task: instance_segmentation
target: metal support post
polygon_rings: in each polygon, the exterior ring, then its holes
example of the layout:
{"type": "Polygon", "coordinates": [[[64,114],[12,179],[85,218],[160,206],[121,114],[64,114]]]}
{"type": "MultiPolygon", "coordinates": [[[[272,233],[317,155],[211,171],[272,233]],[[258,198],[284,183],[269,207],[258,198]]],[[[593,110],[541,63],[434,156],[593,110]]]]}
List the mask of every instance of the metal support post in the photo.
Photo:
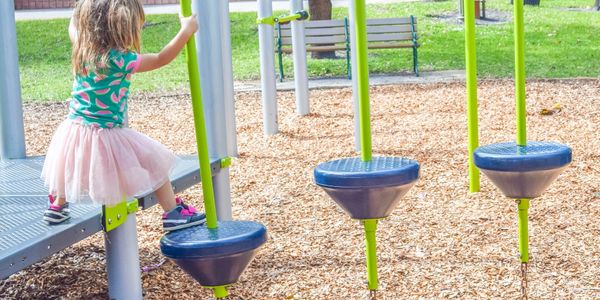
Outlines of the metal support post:
{"type": "Polygon", "coordinates": [[[231,34],[229,12],[229,5],[227,1],[218,1],[220,5],[221,19],[221,38],[223,73],[223,96],[226,120],[227,146],[227,152],[229,156],[238,157],[237,138],[236,133],[235,108],[234,89],[232,64],[231,34]]]}
{"type": "MultiPolygon", "coordinates": [[[[350,44],[351,49],[350,53],[351,57],[351,69],[352,91],[353,106],[354,116],[354,129],[355,151],[361,151],[360,134],[360,126],[359,109],[358,86],[358,79],[357,64],[358,64],[356,52],[356,34],[355,36],[356,28],[356,24],[353,17],[348,19],[349,22],[350,44]]],[[[355,7],[354,5],[354,1],[349,1],[348,12],[349,16],[353,16],[355,7]]]]}
{"type": "Polygon", "coordinates": [[[135,213],[131,213],[127,217],[126,221],[121,225],[115,229],[106,233],[105,239],[106,259],[108,280],[109,298],[119,300],[143,299],[141,280],[140,264],[139,262],[136,223],[136,218],[135,213]]]}
{"type": "Polygon", "coordinates": [[[378,288],[377,260],[376,251],[376,236],[377,222],[379,221],[372,219],[374,220],[365,220],[363,221],[365,229],[366,247],[366,256],[368,279],[368,286],[370,291],[376,291],[378,288]]]}
{"type": "MultiPolygon", "coordinates": [[[[221,32],[221,1],[193,1],[193,9],[197,14],[200,29],[195,36],[200,46],[196,48],[198,60],[198,69],[200,73],[200,82],[196,83],[202,86],[202,94],[204,113],[204,118],[206,122],[206,132],[209,158],[223,158],[228,156],[226,113],[224,99],[224,92],[221,32]]],[[[217,219],[221,221],[232,219],[230,192],[229,171],[227,167],[212,177],[217,215],[217,219]]]]}
{"type": "MultiPolygon", "coordinates": [[[[302,116],[306,115],[310,113],[310,107],[308,91],[308,83],[306,59],[306,52],[304,28],[304,23],[300,20],[291,21],[292,43],[293,52],[294,72],[296,103],[297,113],[302,116]]],[[[290,0],[290,13],[294,14],[304,9],[303,6],[302,0],[290,0]]]]}
{"type": "Polygon", "coordinates": [[[529,199],[517,199],[518,209],[518,215],[519,219],[518,223],[519,233],[519,244],[520,258],[522,263],[526,263],[529,261],[528,244],[528,211],[530,204],[529,199]]]}
{"type": "Polygon", "coordinates": [[[529,253],[528,248],[529,235],[528,234],[528,211],[530,204],[529,199],[517,199],[518,209],[518,213],[519,243],[519,247],[521,266],[521,300],[527,300],[528,298],[527,294],[528,284],[527,276],[528,270],[529,253]]]}
{"type": "Polygon", "coordinates": [[[23,114],[20,90],[20,80],[18,64],[18,55],[13,1],[0,1],[0,110],[0,160],[11,159],[24,158],[26,154],[23,121],[23,114]]]}
{"type": "MultiPolygon", "coordinates": [[[[274,52],[273,39],[274,35],[273,26],[268,24],[258,24],[261,68],[260,72],[261,76],[262,101],[263,107],[263,123],[265,135],[273,135],[278,132],[277,113],[276,88],[274,60],[274,52]]],[[[273,16],[271,0],[257,0],[258,8],[258,20],[273,16]]]]}

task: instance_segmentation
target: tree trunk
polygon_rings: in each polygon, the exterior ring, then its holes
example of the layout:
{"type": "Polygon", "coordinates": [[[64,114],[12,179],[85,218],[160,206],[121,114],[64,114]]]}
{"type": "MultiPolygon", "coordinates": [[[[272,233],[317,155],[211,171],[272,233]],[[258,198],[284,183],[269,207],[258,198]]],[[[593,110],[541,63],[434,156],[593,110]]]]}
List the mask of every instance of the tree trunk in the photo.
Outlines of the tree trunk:
{"type": "MultiPolygon", "coordinates": [[[[309,11],[311,20],[330,20],[332,16],[332,4],[331,0],[309,0],[309,11]]],[[[324,58],[336,58],[335,51],[331,51],[329,52],[312,52],[312,57],[317,59],[324,58]]]]}
{"type": "Polygon", "coordinates": [[[598,11],[600,11],[600,0],[595,0],[594,9],[598,11]]]}

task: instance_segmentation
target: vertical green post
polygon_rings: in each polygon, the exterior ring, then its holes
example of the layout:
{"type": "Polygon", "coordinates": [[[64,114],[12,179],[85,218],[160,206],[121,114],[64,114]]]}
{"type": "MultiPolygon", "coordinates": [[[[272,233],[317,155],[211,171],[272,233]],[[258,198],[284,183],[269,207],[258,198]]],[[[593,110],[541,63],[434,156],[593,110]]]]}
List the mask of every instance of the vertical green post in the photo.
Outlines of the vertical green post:
{"type": "Polygon", "coordinates": [[[522,0],[519,0],[514,2],[514,32],[515,54],[515,85],[516,89],[515,93],[516,103],[516,143],[521,146],[526,146],[526,106],[525,83],[524,47],[524,23],[523,8],[524,4],[522,0]]]}
{"type": "MultiPolygon", "coordinates": [[[[209,158],[205,124],[204,117],[199,73],[198,69],[196,52],[195,39],[192,34],[186,45],[186,54],[191,94],[195,129],[198,155],[200,166],[200,170],[206,215],[207,223],[207,227],[212,229],[217,228],[217,221],[210,163],[209,158]]],[[[181,12],[184,17],[189,17],[192,13],[190,0],[181,0],[181,12]]]]}
{"type": "Polygon", "coordinates": [[[366,11],[365,0],[354,0],[354,12],[355,34],[357,62],[357,74],[359,101],[359,115],[360,131],[361,153],[362,161],[370,161],[372,157],[370,122],[369,91],[369,74],[367,56],[367,44],[366,21],[366,11]]]}
{"type": "Polygon", "coordinates": [[[519,236],[519,246],[520,256],[521,262],[525,263],[529,261],[528,250],[528,219],[529,199],[518,199],[518,214],[519,222],[518,220],[519,236]]]}
{"type": "Polygon", "coordinates": [[[227,297],[229,294],[225,286],[214,286],[216,287],[211,287],[211,290],[212,288],[216,299],[219,299],[227,297]]]}
{"type": "Polygon", "coordinates": [[[369,290],[373,291],[378,289],[377,259],[376,252],[376,239],[377,219],[369,219],[363,221],[365,229],[366,243],[367,270],[368,278],[368,284],[369,290]]]}
{"type": "Polygon", "coordinates": [[[473,153],[478,146],[478,119],[477,80],[476,57],[475,34],[475,25],[474,0],[464,0],[464,10],[465,38],[466,81],[467,91],[467,111],[468,133],[468,164],[470,188],[470,192],[479,192],[480,188],[480,174],[478,169],[475,165],[473,159],[473,153]]]}

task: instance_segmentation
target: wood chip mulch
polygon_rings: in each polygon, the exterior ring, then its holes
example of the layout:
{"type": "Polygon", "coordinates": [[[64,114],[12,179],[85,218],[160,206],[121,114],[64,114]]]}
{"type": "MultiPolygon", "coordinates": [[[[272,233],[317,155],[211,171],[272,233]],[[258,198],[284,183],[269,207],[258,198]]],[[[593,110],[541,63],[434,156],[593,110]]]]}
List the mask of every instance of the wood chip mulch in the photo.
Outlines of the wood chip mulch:
{"type": "MultiPolygon", "coordinates": [[[[481,193],[468,192],[466,140],[465,83],[431,84],[372,87],[371,97],[373,152],[378,155],[411,157],[422,164],[422,177],[390,217],[381,222],[377,235],[380,282],[380,299],[518,299],[520,292],[516,203],[504,196],[482,175],[481,193]]],[[[261,95],[254,92],[236,93],[239,156],[230,168],[234,218],[261,221],[269,229],[269,239],[238,283],[229,289],[239,299],[367,299],[363,232],[359,223],[345,215],[313,181],[312,170],[320,162],[357,155],[354,148],[351,89],[311,90],[311,114],[301,118],[294,113],[294,93],[279,92],[279,135],[264,137],[262,130],[261,95]]],[[[573,163],[542,197],[532,200],[530,212],[530,243],[529,294],[531,299],[600,299],[600,79],[533,81],[528,83],[528,140],[554,140],[570,145],[574,153],[573,163]]],[[[103,299],[108,298],[103,235],[97,234],[0,282],[0,299],[103,299]]],[[[132,127],[160,141],[178,153],[195,153],[195,143],[189,96],[185,90],[180,92],[136,94],[131,100],[130,118],[132,127]]],[[[169,261],[159,266],[162,259],[158,243],[162,233],[158,207],[137,214],[141,265],[157,267],[141,274],[146,299],[206,299],[212,296],[169,261]]],[[[514,86],[512,81],[483,81],[479,88],[480,144],[514,140],[514,86]]],[[[24,105],[28,155],[44,154],[52,133],[67,112],[65,103],[24,105]]],[[[201,189],[196,186],[182,195],[197,206],[202,206],[201,189]]]]}

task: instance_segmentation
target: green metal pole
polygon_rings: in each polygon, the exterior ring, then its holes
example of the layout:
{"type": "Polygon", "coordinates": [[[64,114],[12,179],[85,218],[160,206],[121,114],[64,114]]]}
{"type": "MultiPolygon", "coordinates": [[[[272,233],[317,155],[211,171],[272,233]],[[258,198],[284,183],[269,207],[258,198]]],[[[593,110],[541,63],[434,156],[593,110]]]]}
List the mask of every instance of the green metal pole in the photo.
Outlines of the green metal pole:
{"type": "Polygon", "coordinates": [[[369,290],[373,291],[378,289],[377,259],[376,252],[376,239],[377,219],[369,219],[363,221],[365,229],[366,243],[367,270],[368,276],[368,284],[369,290]]]}
{"type": "Polygon", "coordinates": [[[366,12],[365,0],[354,0],[354,14],[356,45],[358,83],[359,105],[360,138],[361,148],[361,156],[363,161],[370,161],[372,157],[370,122],[369,91],[369,74],[367,56],[366,12]]]}
{"type": "MultiPolygon", "coordinates": [[[[204,117],[199,73],[197,63],[195,39],[192,34],[186,45],[186,54],[193,109],[194,122],[196,135],[197,149],[199,157],[200,169],[207,223],[207,227],[212,229],[217,228],[217,221],[211,171],[209,158],[205,124],[204,117]]],[[[190,0],[181,0],[181,11],[183,16],[188,18],[192,13],[190,0]]]]}
{"type": "Polygon", "coordinates": [[[210,288],[212,288],[216,299],[219,299],[227,297],[229,294],[225,286],[217,286],[213,287],[210,288]]]}
{"type": "Polygon", "coordinates": [[[523,8],[524,4],[522,0],[518,0],[513,3],[514,9],[514,31],[515,53],[515,83],[516,89],[515,93],[516,101],[516,126],[517,132],[516,141],[517,145],[526,146],[526,113],[525,76],[524,53],[524,25],[523,8]]]}
{"type": "Polygon", "coordinates": [[[477,80],[476,57],[475,34],[475,23],[474,0],[464,0],[465,45],[466,74],[467,96],[467,111],[468,133],[468,152],[470,192],[479,192],[480,188],[480,174],[478,169],[475,165],[473,159],[473,153],[478,146],[478,119],[477,80]]]}
{"type": "Polygon", "coordinates": [[[518,224],[519,230],[519,244],[520,258],[522,263],[526,263],[529,259],[528,252],[528,219],[529,199],[518,199],[518,216],[519,220],[518,224]]]}

